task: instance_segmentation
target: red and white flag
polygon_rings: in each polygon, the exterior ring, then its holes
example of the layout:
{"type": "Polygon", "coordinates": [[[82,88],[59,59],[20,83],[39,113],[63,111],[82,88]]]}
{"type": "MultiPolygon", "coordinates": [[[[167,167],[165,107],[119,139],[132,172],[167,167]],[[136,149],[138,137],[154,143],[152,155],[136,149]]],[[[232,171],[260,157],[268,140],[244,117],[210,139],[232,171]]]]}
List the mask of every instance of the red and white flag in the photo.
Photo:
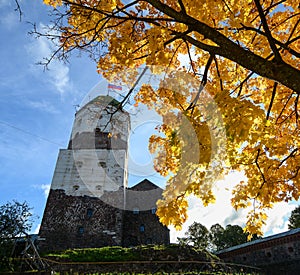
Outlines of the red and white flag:
{"type": "Polygon", "coordinates": [[[122,86],[118,86],[110,83],[108,85],[108,90],[115,90],[122,91],[122,86]]]}

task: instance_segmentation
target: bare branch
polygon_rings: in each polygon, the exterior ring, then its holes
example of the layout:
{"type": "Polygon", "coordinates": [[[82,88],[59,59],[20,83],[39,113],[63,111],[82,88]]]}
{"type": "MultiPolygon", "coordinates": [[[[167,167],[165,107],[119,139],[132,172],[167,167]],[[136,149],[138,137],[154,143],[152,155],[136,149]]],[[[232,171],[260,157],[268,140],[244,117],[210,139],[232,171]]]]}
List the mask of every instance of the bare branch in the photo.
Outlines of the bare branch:
{"type": "Polygon", "coordinates": [[[194,65],[191,54],[189,45],[187,41],[185,41],[186,46],[188,51],[188,54],[191,66],[192,69],[194,74],[196,75],[196,71],[194,67],[194,65]]]}
{"type": "Polygon", "coordinates": [[[205,67],[205,68],[202,80],[199,87],[196,97],[194,99],[190,104],[186,110],[188,110],[192,109],[193,112],[193,110],[196,105],[202,91],[207,82],[207,78],[209,69],[212,62],[214,58],[214,55],[210,55],[210,56],[205,67]]]}
{"type": "MultiPolygon", "coordinates": [[[[300,58],[300,53],[290,48],[287,43],[283,43],[274,38],[273,39],[274,43],[278,45],[282,48],[286,50],[296,57],[300,58]]],[[[254,31],[259,34],[267,37],[266,33],[262,31],[259,29],[247,26],[246,26],[242,24],[243,28],[239,28],[239,30],[245,29],[246,30],[250,30],[254,31]]]]}
{"type": "Polygon", "coordinates": [[[296,124],[298,124],[298,120],[299,116],[298,112],[298,108],[299,94],[297,94],[297,96],[295,100],[295,116],[296,124]]]}
{"type": "Polygon", "coordinates": [[[292,97],[293,94],[291,93],[288,98],[286,102],[281,111],[276,120],[276,124],[277,123],[283,112],[287,105],[289,101],[292,97]]]}
{"type": "MultiPolygon", "coordinates": [[[[259,148],[257,152],[257,155],[255,160],[255,164],[259,171],[261,175],[263,181],[259,188],[259,190],[261,190],[265,184],[266,183],[266,179],[263,172],[262,171],[258,162],[258,157],[259,159],[261,149],[259,148]]],[[[259,191],[256,196],[255,198],[256,198],[260,195],[260,191],[259,191]]]]}
{"type": "Polygon", "coordinates": [[[273,88],[272,94],[270,102],[267,113],[266,119],[267,119],[268,121],[269,117],[273,103],[276,93],[276,91],[278,83],[276,82],[275,81],[273,88]]]}
{"type": "Polygon", "coordinates": [[[278,166],[278,168],[285,162],[290,158],[295,156],[295,155],[298,150],[298,148],[295,148],[289,155],[282,160],[278,166]]]}
{"type": "Polygon", "coordinates": [[[300,21],[300,19],[299,19],[294,26],[287,40],[287,42],[290,40],[296,30],[298,25],[300,21]]]}
{"type": "Polygon", "coordinates": [[[130,89],[124,98],[120,103],[120,106],[124,106],[122,105],[125,104],[127,101],[129,97],[132,93],[140,81],[141,79],[148,69],[148,66],[145,66],[145,67],[134,84],[130,89]]]}
{"type": "Polygon", "coordinates": [[[110,118],[104,127],[104,130],[110,124],[113,116],[116,113],[120,110],[122,110],[123,106],[128,103],[129,98],[140,81],[141,79],[148,69],[148,68],[146,65],[145,67],[133,85],[127,93],[125,97],[123,99],[118,105],[116,109],[112,112],[108,113],[110,114],[110,118]]]}
{"type": "Polygon", "coordinates": [[[183,14],[187,14],[186,11],[185,7],[182,1],[183,0],[178,0],[179,6],[180,4],[181,11],[183,14]]]}
{"type": "Polygon", "coordinates": [[[254,76],[254,72],[250,72],[252,73],[249,73],[245,79],[229,94],[233,94],[238,88],[239,90],[239,91],[237,95],[238,98],[241,94],[242,89],[245,82],[246,83],[252,76],[253,74],[254,76]]]}
{"type": "Polygon", "coordinates": [[[265,15],[259,0],[254,0],[256,6],[261,19],[262,24],[265,31],[265,33],[271,48],[274,54],[275,58],[275,59],[277,62],[281,62],[282,60],[282,59],[278,50],[274,42],[274,38],[273,38],[269,28],[268,25],[265,15]]]}
{"type": "Polygon", "coordinates": [[[222,92],[223,90],[223,84],[222,80],[218,66],[218,63],[216,58],[214,55],[214,60],[216,68],[217,74],[219,78],[220,86],[222,92]]]}
{"type": "Polygon", "coordinates": [[[226,1],[224,0],[222,0],[222,1],[230,12],[232,15],[233,13],[231,9],[228,5],[226,1]]]}
{"type": "Polygon", "coordinates": [[[16,7],[15,10],[16,11],[19,13],[19,21],[23,20],[22,19],[23,12],[22,11],[19,3],[18,0],[15,0],[16,7]]]}

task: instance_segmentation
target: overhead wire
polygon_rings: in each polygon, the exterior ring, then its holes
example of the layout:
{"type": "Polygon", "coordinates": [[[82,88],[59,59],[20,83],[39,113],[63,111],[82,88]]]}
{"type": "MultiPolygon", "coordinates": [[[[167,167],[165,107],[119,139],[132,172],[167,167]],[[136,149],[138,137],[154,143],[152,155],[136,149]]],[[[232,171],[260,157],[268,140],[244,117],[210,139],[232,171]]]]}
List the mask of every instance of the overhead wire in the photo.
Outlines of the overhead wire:
{"type": "Polygon", "coordinates": [[[4,121],[0,120],[0,124],[2,124],[14,129],[15,129],[28,135],[35,137],[39,139],[47,142],[53,144],[60,146],[66,146],[62,144],[51,140],[36,134],[29,131],[23,129],[11,124],[4,121]]]}

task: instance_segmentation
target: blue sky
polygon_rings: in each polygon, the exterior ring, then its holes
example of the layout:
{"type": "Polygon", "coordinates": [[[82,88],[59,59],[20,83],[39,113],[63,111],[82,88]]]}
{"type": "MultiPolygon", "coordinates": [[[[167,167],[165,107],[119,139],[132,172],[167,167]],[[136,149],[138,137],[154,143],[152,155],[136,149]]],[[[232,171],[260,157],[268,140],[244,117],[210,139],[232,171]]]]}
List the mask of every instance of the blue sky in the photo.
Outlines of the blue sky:
{"type": "MultiPolygon", "coordinates": [[[[47,71],[35,63],[50,55],[51,46],[46,39],[36,39],[27,33],[33,28],[29,22],[34,23],[39,27],[46,26],[49,22],[47,7],[42,4],[42,0],[28,1],[20,1],[23,11],[22,22],[19,21],[19,15],[15,10],[15,3],[11,0],[0,0],[0,30],[1,34],[0,53],[1,57],[0,78],[0,171],[0,205],[12,200],[27,201],[34,209],[34,213],[39,217],[32,228],[34,232],[40,223],[46,201],[46,192],[51,181],[59,149],[67,146],[71,131],[75,112],[75,105],[80,104],[90,90],[103,80],[96,72],[96,65],[90,60],[84,56],[79,57],[74,54],[66,65],[53,60],[47,71]]],[[[133,164],[131,169],[130,186],[146,177],[161,186],[165,180],[154,174],[150,167],[152,158],[147,151],[147,140],[152,128],[154,128],[158,120],[153,114],[148,114],[145,119],[135,124],[133,133],[130,142],[131,147],[130,152],[133,164]]],[[[176,240],[176,236],[182,236],[187,227],[195,220],[209,226],[216,223],[224,225],[228,223],[244,225],[245,212],[235,212],[229,205],[229,193],[225,191],[217,191],[219,198],[215,206],[204,208],[198,200],[191,198],[190,217],[182,232],[176,233],[172,230],[172,241],[176,240]]],[[[281,232],[287,229],[287,218],[295,205],[285,205],[280,205],[270,212],[270,219],[265,231],[269,234],[281,232]]],[[[234,178],[242,176],[239,174],[231,174],[221,185],[228,187],[232,184],[234,178]]]]}
{"type": "Polygon", "coordinates": [[[50,64],[48,72],[43,67],[35,64],[48,55],[50,50],[50,45],[47,41],[42,39],[38,40],[28,34],[32,27],[28,22],[36,22],[38,26],[48,24],[47,7],[40,1],[21,1],[23,13],[22,19],[20,23],[18,13],[14,11],[15,5],[13,0],[0,0],[1,21],[0,25],[1,37],[0,52],[2,65],[0,69],[0,101],[1,105],[0,118],[0,165],[1,185],[0,200],[1,204],[14,199],[21,201],[26,200],[34,209],[35,213],[41,217],[45,203],[44,188],[51,183],[53,173],[59,148],[63,148],[67,146],[71,131],[75,110],[74,105],[80,104],[86,93],[99,82],[100,77],[96,72],[95,65],[90,60],[83,58],[71,58],[70,64],[64,64],[56,62],[50,64]]]}
{"type": "MultiPolygon", "coordinates": [[[[66,148],[71,132],[75,111],[75,105],[79,104],[93,92],[93,88],[105,85],[105,82],[96,71],[96,64],[86,57],[72,56],[68,65],[55,61],[49,65],[49,70],[44,70],[43,66],[35,64],[51,53],[51,45],[46,39],[36,39],[27,33],[33,29],[30,23],[34,23],[41,28],[49,23],[47,7],[40,1],[20,1],[23,13],[22,19],[20,23],[18,12],[14,11],[15,7],[14,1],[8,0],[0,0],[0,27],[1,37],[0,52],[2,65],[0,69],[0,101],[1,105],[0,114],[0,205],[12,200],[27,201],[34,209],[34,213],[40,217],[36,221],[35,228],[40,222],[46,201],[45,195],[51,182],[59,149],[66,148]]],[[[162,186],[164,179],[154,174],[151,163],[152,159],[147,150],[147,141],[152,128],[156,126],[158,119],[154,118],[145,121],[138,119],[133,127],[134,131],[129,142],[135,145],[130,148],[132,166],[129,184],[132,185],[142,180],[146,177],[162,186]]]]}

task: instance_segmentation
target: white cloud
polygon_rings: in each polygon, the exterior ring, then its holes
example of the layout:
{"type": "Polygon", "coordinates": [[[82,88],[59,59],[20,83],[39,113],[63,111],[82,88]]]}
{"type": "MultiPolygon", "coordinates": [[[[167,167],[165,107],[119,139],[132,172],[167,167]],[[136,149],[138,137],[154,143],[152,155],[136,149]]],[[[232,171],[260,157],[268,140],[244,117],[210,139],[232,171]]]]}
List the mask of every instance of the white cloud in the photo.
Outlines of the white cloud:
{"type": "Polygon", "coordinates": [[[9,0],[0,0],[0,21],[1,27],[3,27],[8,30],[12,30],[18,23],[19,25],[19,12],[16,10],[17,6],[15,3],[15,1],[9,0]]]}
{"type": "MultiPolygon", "coordinates": [[[[67,91],[71,90],[72,88],[69,75],[69,67],[64,63],[56,59],[52,59],[42,77],[47,80],[50,84],[54,86],[58,92],[62,95],[67,91]]],[[[41,72],[41,68],[35,65],[40,62],[46,59],[44,58],[49,58],[53,52],[53,46],[52,42],[45,37],[41,37],[34,40],[26,47],[27,51],[32,58],[34,64],[32,64],[31,69],[33,73],[38,74],[41,72]]],[[[43,31],[46,27],[40,23],[39,29],[43,31]]]]}
{"type": "Polygon", "coordinates": [[[273,208],[268,211],[267,212],[269,218],[265,227],[264,228],[264,232],[268,235],[275,234],[289,230],[288,229],[288,223],[289,225],[288,219],[291,215],[291,211],[295,208],[295,204],[291,203],[288,204],[283,202],[275,204],[273,208]]]}
{"type": "MultiPolygon", "coordinates": [[[[215,192],[216,198],[216,203],[208,206],[204,207],[199,199],[195,197],[189,197],[189,203],[188,218],[181,231],[175,231],[175,229],[171,228],[171,242],[176,242],[177,237],[183,237],[189,226],[195,221],[204,225],[209,229],[214,224],[219,223],[224,227],[229,224],[243,226],[244,228],[248,209],[242,209],[236,212],[231,205],[230,200],[232,187],[241,179],[246,180],[242,173],[231,173],[222,181],[217,182],[217,188],[215,192]]],[[[279,203],[273,206],[275,207],[267,211],[268,217],[267,223],[263,230],[265,236],[271,235],[286,231],[288,230],[288,218],[291,212],[295,208],[295,204],[291,203],[290,204],[284,203],[279,203]]]]}
{"type": "Polygon", "coordinates": [[[51,185],[49,184],[43,184],[39,187],[44,191],[45,198],[47,198],[50,191],[50,189],[51,185]]]}
{"type": "Polygon", "coordinates": [[[61,112],[50,103],[44,100],[41,101],[27,101],[27,105],[32,108],[45,112],[52,114],[57,114],[61,112]]]}
{"type": "Polygon", "coordinates": [[[237,224],[242,226],[246,216],[245,211],[235,211],[232,207],[230,202],[231,194],[231,190],[234,184],[235,183],[240,180],[244,177],[242,173],[232,173],[226,177],[224,181],[218,181],[215,186],[215,190],[216,202],[206,207],[204,207],[200,200],[195,197],[190,197],[189,202],[188,219],[184,225],[182,231],[176,231],[171,228],[171,242],[175,242],[178,237],[182,237],[187,230],[190,225],[195,221],[200,223],[204,225],[209,229],[214,224],[218,223],[225,227],[228,221],[232,224],[237,224]]]}
{"type": "MultiPolygon", "coordinates": [[[[4,25],[6,29],[11,30],[19,23],[19,19],[18,16],[19,16],[16,11],[12,10],[13,11],[9,11],[2,15],[0,19],[0,23],[3,27],[4,25]]],[[[9,9],[10,7],[6,8],[9,9]]]]}
{"type": "Polygon", "coordinates": [[[0,0],[0,8],[4,8],[3,7],[7,8],[7,6],[12,7],[16,8],[14,7],[16,7],[15,1],[11,0],[0,0]]]}
{"type": "Polygon", "coordinates": [[[38,189],[43,190],[44,195],[47,200],[50,190],[51,184],[42,184],[40,185],[33,185],[34,188],[38,189]]]}
{"type": "Polygon", "coordinates": [[[40,229],[41,224],[38,224],[34,230],[33,229],[31,234],[38,234],[40,229]]]}

